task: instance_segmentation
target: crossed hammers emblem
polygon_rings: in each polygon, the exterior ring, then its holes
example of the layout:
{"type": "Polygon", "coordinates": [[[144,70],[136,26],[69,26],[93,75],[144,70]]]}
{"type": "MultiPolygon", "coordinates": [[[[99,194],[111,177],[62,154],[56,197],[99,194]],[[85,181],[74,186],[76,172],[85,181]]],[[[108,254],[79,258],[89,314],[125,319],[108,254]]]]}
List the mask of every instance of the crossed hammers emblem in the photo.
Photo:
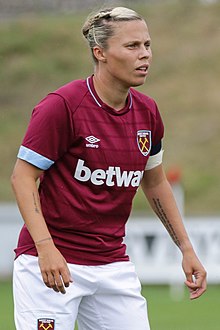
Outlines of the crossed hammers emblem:
{"type": "Polygon", "coordinates": [[[47,330],[49,329],[54,327],[50,324],[46,327],[45,327],[43,323],[41,323],[40,328],[44,328],[42,329],[47,330]]]}

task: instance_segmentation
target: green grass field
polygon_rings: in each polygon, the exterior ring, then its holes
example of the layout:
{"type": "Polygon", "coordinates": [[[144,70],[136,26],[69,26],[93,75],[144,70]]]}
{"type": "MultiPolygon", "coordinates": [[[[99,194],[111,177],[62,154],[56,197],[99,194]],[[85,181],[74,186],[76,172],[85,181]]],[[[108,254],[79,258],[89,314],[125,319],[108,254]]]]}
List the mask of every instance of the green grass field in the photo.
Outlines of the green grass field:
{"type": "MultiPolygon", "coordinates": [[[[220,316],[219,312],[220,294],[220,286],[210,286],[205,294],[199,299],[195,301],[190,301],[188,298],[188,293],[185,288],[183,298],[179,300],[177,295],[175,299],[171,299],[170,288],[166,286],[143,286],[143,294],[148,300],[148,304],[149,316],[151,324],[151,330],[220,330],[220,316]]],[[[0,282],[0,330],[15,330],[13,322],[13,308],[11,282],[7,281],[8,282],[0,282]]]]}

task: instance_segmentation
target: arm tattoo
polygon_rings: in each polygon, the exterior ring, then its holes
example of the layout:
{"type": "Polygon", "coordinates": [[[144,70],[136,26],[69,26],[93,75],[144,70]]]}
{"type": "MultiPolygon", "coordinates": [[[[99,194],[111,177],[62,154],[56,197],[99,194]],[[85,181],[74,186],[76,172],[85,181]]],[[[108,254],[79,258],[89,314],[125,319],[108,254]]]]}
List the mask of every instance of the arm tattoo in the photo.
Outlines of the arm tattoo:
{"type": "Polygon", "coordinates": [[[153,198],[154,208],[155,206],[154,210],[157,215],[165,227],[175,244],[179,247],[181,246],[181,244],[175,231],[172,225],[167,217],[166,213],[163,208],[160,202],[159,198],[153,198]]]}
{"type": "Polygon", "coordinates": [[[38,199],[35,194],[34,192],[32,193],[33,199],[35,210],[35,212],[39,214],[40,212],[40,210],[37,202],[38,200],[38,199]]]}

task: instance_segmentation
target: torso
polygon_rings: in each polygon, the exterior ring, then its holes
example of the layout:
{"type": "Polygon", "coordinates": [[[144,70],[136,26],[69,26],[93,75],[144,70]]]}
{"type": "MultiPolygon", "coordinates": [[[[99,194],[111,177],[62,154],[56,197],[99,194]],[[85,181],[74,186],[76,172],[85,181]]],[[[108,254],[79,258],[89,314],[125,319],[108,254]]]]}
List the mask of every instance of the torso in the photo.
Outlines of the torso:
{"type": "MultiPolygon", "coordinates": [[[[82,264],[95,265],[118,261],[126,261],[128,258],[123,240],[125,233],[125,225],[130,213],[133,198],[140,183],[150,152],[151,146],[158,143],[161,139],[163,134],[163,126],[154,101],[134,90],[130,91],[126,107],[119,112],[103,104],[96,94],[91,77],[86,81],[75,81],[54,92],[49,98],[61,98],[71,122],[68,128],[58,132],[54,139],[63,138],[68,146],[63,154],[56,159],[56,154],[61,155],[60,147],[56,150],[56,143],[49,142],[43,151],[40,143],[34,147],[36,152],[54,160],[54,164],[45,172],[40,184],[40,193],[42,208],[48,227],[56,244],[68,262],[82,264]],[[68,133],[68,139],[64,138],[68,133]]],[[[26,253],[36,254],[33,244],[25,226],[21,234],[20,243],[17,254],[24,252],[26,245],[26,253]]],[[[32,146],[27,136],[32,133],[27,133],[23,145],[31,150],[32,146]]]]}

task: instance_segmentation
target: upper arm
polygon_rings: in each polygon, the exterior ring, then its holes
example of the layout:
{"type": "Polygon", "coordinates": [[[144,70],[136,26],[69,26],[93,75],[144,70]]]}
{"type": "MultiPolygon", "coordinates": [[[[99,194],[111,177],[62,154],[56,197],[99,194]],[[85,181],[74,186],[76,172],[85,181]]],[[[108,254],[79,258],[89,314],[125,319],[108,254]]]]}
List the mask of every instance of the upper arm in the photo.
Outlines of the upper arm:
{"type": "Polygon", "coordinates": [[[43,170],[42,170],[31,164],[23,160],[19,159],[17,159],[12,175],[12,182],[18,179],[30,178],[35,180],[35,181],[43,174],[43,170]]]}
{"type": "Polygon", "coordinates": [[[141,183],[142,188],[144,192],[148,190],[149,189],[153,188],[160,184],[162,181],[166,180],[166,177],[162,164],[160,164],[152,169],[148,170],[145,171],[141,183]]]}

